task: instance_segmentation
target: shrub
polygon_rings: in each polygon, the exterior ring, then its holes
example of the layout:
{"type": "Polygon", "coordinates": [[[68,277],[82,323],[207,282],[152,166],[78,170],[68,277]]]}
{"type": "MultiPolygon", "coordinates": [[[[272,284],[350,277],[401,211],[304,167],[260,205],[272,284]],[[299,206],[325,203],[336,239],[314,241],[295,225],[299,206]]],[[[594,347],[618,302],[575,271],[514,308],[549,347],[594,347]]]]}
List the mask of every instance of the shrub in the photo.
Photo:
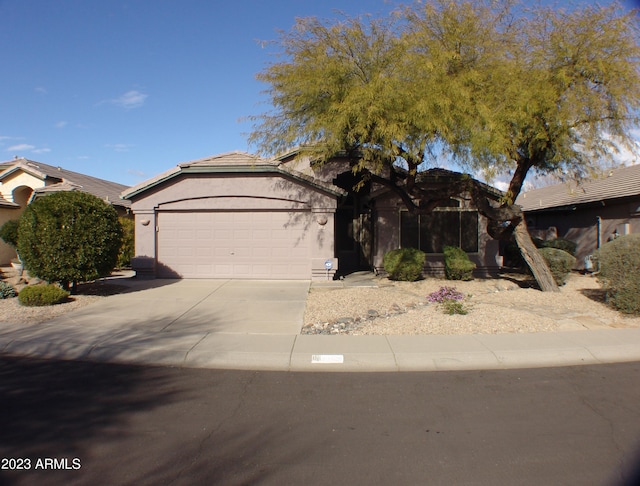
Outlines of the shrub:
{"type": "Polygon", "coordinates": [[[414,248],[404,248],[388,251],[383,258],[383,267],[388,274],[390,279],[404,281],[415,281],[419,279],[422,273],[426,257],[426,253],[414,248]]]}
{"type": "Polygon", "coordinates": [[[9,220],[3,224],[0,228],[0,239],[1,239],[14,248],[17,248],[18,244],[18,234],[19,220],[9,220]]]}
{"type": "Polygon", "coordinates": [[[28,286],[22,289],[18,295],[19,303],[25,306],[44,306],[58,304],[66,300],[70,293],[53,284],[49,284],[47,285],[38,285],[28,286]]]}
{"type": "Polygon", "coordinates": [[[468,311],[464,304],[465,296],[454,287],[440,287],[440,289],[431,293],[427,296],[427,300],[431,303],[439,303],[444,313],[450,315],[458,314],[462,315],[466,315],[468,311]]]}
{"type": "Polygon", "coordinates": [[[537,247],[542,248],[554,248],[562,250],[568,253],[573,256],[575,256],[577,247],[577,243],[567,239],[562,238],[558,238],[553,240],[545,240],[537,247]]]}
{"type": "Polygon", "coordinates": [[[576,262],[576,258],[565,251],[555,248],[540,248],[540,253],[547,263],[557,285],[561,286],[566,283],[566,279],[576,262]]]}
{"type": "Polygon", "coordinates": [[[473,279],[472,272],[477,267],[475,263],[471,262],[468,256],[461,248],[450,246],[445,246],[443,250],[444,255],[445,275],[448,280],[463,280],[467,281],[473,279]]]}
{"type": "Polygon", "coordinates": [[[129,218],[121,217],[118,218],[122,231],[122,243],[118,254],[117,267],[120,268],[129,267],[135,252],[135,225],[133,220],[129,218]]]}
{"type": "Polygon", "coordinates": [[[4,299],[11,298],[16,296],[16,292],[13,286],[6,282],[0,282],[0,299],[4,299]]]}
{"type": "Polygon", "coordinates": [[[615,308],[625,313],[634,314],[640,314],[640,235],[633,235],[623,236],[605,244],[594,254],[600,269],[599,278],[606,293],[607,301],[615,308]]]}
{"type": "Polygon", "coordinates": [[[93,280],[109,274],[116,264],[121,244],[122,231],[114,208],[100,199],[87,193],[73,191],[54,193],[36,200],[27,206],[20,220],[18,250],[26,268],[32,276],[51,282],[59,282],[66,290],[72,282],[74,289],[77,282],[93,280]]]}
{"type": "MultiPolygon", "coordinates": [[[[577,243],[567,239],[559,238],[552,240],[543,240],[539,238],[531,237],[534,244],[538,249],[547,248],[553,248],[562,250],[575,257],[577,247],[577,243]]],[[[514,241],[510,241],[505,247],[504,252],[504,257],[505,263],[512,267],[525,269],[527,266],[523,258],[517,245],[514,241]]]]}

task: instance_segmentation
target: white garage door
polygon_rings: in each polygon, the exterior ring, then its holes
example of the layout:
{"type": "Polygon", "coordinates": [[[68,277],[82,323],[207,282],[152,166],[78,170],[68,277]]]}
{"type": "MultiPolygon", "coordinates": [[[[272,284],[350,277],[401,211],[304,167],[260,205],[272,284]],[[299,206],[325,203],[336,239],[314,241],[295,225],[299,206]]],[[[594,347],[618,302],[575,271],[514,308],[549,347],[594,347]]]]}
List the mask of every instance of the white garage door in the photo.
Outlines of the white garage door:
{"type": "Polygon", "coordinates": [[[167,212],[158,213],[158,275],[168,277],[177,275],[186,278],[310,279],[311,272],[309,242],[306,231],[310,216],[309,212],[167,212]]]}

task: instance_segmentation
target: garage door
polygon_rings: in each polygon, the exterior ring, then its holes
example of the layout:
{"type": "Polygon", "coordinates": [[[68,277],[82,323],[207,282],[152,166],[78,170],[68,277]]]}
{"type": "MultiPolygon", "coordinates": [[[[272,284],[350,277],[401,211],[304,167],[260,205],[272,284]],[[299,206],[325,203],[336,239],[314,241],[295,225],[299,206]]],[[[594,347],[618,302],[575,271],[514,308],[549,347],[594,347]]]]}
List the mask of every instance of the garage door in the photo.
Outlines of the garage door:
{"type": "Polygon", "coordinates": [[[306,229],[311,216],[309,212],[167,212],[158,213],[158,275],[168,277],[177,275],[186,278],[308,279],[311,272],[309,243],[306,229]]]}

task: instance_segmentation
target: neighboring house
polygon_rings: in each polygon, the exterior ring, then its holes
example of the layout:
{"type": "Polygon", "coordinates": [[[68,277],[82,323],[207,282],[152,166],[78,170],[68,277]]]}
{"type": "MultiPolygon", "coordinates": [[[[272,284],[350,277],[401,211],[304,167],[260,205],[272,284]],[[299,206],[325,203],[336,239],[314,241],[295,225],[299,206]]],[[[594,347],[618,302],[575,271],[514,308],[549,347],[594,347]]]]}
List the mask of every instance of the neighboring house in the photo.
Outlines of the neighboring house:
{"type": "MultiPolygon", "coordinates": [[[[442,249],[444,245],[462,246],[483,272],[497,271],[501,263],[498,253],[499,245],[486,234],[486,221],[471,205],[469,198],[452,199],[428,216],[410,216],[396,196],[381,187],[367,187],[357,193],[352,192],[353,180],[346,162],[340,159],[318,166],[292,152],[274,159],[266,159],[242,152],[232,152],[182,164],[156,177],[124,191],[122,197],[130,200],[135,219],[136,249],[132,265],[139,275],[166,277],[201,278],[325,279],[361,269],[380,270],[385,252],[403,246],[419,247],[429,253],[425,271],[438,272],[443,270],[442,249]]],[[[434,168],[422,175],[421,184],[445,184],[453,178],[468,177],[461,174],[434,168]]],[[[502,193],[483,184],[487,196],[497,200],[502,193]]]]}
{"type": "MultiPolygon", "coordinates": [[[[120,199],[119,195],[127,186],[108,181],[22,158],[17,158],[11,161],[0,163],[0,226],[9,220],[18,219],[27,205],[35,198],[40,197],[52,192],[63,191],[80,191],[92,194],[112,204],[117,211],[119,215],[123,216],[129,213],[130,202],[120,199]]],[[[15,251],[8,245],[0,240],[0,264],[6,264],[16,256],[15,251]]]]}
{"type": "Polygon", "coordinates": [[[516,202],[523,208],[530,233],[543,239],[550,239],[557,236],[577,242],[576,268],[583,269],[585,265],[585,258],[606,242],[620,235],[640,233],[640,164],[606,171],[604,176],[580,183],[557,184],[525,192],[520,195],[516,202]]]}

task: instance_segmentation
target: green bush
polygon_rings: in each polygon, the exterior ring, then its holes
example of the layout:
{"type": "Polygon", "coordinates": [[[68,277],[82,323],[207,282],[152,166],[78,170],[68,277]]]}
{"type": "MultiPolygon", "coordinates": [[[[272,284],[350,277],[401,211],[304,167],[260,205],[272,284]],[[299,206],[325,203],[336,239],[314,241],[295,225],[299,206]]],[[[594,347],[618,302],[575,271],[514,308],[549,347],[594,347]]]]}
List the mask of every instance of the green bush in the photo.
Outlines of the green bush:
{"type": "Polygon", "coordinates": [[[633,234],[620,237],[605,244],[595,253],[595,259],[600,268],[599,278],[606,292],[607,301],[615,308],[625,313],[634,314],[640,314],[640,235],[633,234]]]}
{"type": "Polygon", "coordinates": [[[45,306],[57,304],[65,301],[68,297],[69,293],[56,285],[52,284],[46,285],[38,285],[28,286],[22,289],[18,295],[19,303],[25,306],[45,306]]]}
{"type": "Polygon", "coordinates": [[[19,220],[9,220],[3,224],[0,228],[0,239],[1,239],[14,248],[17,248],[18,244],[18,234],[19,220]]]}
{"type": "Polygon", "coordinates": [[[36,200],[27,206],[20,220],[18,250],[24,264],[30,275],[51,282],[58,282],[67,290],[71,282],[75,288],[77,282],[94,280],[107,275],[112,271],[116,264],[122,240],[122,231],[115,209],[101,199],[86,193],[73,191],[54,193],[36,200]]]}
{"type": "Polygon", "coordinates": [[[118,256],[117,267],[120,268],[129,267],[135,252],[135,232],[134,234],[135,226],[134,221],[130,218],[121,217],[118,218],[122,231],[122,242],[118,256]]]}
{"type": "Polygon", "coordinates": [[[443,250],[444,255],[445,275],[448,280],[462,280],[467,281],[473,279],[472,272],[477,267],[475,263],[471,262],[468,256],[461,248],[450,246],[445,246],[443,250]]]}
{"type": "Polygon", "coordinates": [[[565,251],[560,249],[547,247],[538,250],[547,263],[557,285],[561,286],[565,284],[567,278],[576,262],[576,258],[565,251]]]}
{"type": "Polygon", "coordinates": [[[568,253],[573,256],[575,256],[577,247],[577,243],[567,239],[562,238],[558,238],[553,240],[543,240],[540,245],[536,245],[540,248],[554,248],[562,250],[568,253]]]}
{"type": "MultiPolygon", "coordinates": [[[[576,255],[577,243],[564,238],[559,238],[552,240],[543,240],[532,236],[532,240],[534,244],[538,249],[547,248],[554,248],[562,250],[574,256],[576,255]]],[[[511,241],[505,246],[504,253],[504,259],[506,264],[515,268],[528,268],[515,241],[511,241]]]]}
{"type": "Polygon", "coordinates": [[[16,292],[13,286],[6,282],[0,282],[0,299],[4,299],[11,298],[16,296],[16,292]]]}
{"type": "Polygon", "coordinates": [[[390,279],[404,281],[416,281],[421,277],[426,257],[426,253],[414,248],[404,248],[388,251],[383,258],[383,267],[388,274],[390,279]]]}

